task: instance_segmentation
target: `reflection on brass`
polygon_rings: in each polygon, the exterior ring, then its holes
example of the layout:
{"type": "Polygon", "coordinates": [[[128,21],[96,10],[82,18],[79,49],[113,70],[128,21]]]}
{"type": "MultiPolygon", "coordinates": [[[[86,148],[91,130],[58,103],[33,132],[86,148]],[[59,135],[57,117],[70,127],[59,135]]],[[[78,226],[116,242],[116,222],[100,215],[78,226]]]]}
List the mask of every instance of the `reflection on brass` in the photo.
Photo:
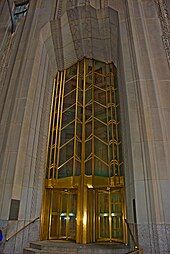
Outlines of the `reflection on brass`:
{"type": "Polygon", "coordinates": [[[116,68],[112,63],[108,64],[94,60],[88,59],[83,59],[68,69],[57,73],[54,85],[51,110],[51,114],[49,130],[48,144],[47,167],[41,221],[41,239],[70,239],[74,240],[78,243],[85,243],[99,241],[114,241],[126,242],[126,236],[124,222],[125,213],[124,190],[125,183],[124,182],[123,164],[121,160],[121,143],[119,135],[120,130],[120,126],[118,110],[119,106],[118,101],[117,76],[116,68]]]}

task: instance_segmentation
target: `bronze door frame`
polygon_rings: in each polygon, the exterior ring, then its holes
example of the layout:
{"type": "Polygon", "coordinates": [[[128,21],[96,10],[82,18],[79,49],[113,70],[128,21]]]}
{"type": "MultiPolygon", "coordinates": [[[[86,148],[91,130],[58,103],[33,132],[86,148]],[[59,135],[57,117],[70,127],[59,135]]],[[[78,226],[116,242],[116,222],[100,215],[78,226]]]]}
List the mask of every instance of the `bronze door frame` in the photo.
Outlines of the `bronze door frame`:
{"type": "Polygon", "coordinates": [[[66,190],[55,189],[51,191],[50,214],[49,225],[49,239],[57,239],[74,240],[76,239],[76,222],[77,204],[77,191],[68,189],[66,190]],[[73,224],[74,222],[75,224],[75,225],[73,225],[75,230],[74,237],[72,236],[71,235],[70,229],[71,219],[73,219],[74,218],[73,224]],[[76,195],[75,203],[72,207],[71,205],[71,198],[74,196],[72,195],[76,195]],[[53,226],[55,231],[56,235],[52,235],[53,226]],[[63,231],[64,227],[64,220],[65,222],[65,235],[63,231]],[[65,210],[63,207],[63,203],[65,203],[65,210]],[[54,221],[53,223],[53,221],[56,215],[56,222],[54,221]],[[56,206],[54,203],[56,199],[56,206]]]}
{"type": "Polygon", "coordinates": [[[125,216],[124,211],[124,193],[122,189],[107,189],[109,190],[98,189],[96,192],[96,206],[97,210],[96,217],[96,237],[97,241],[107,241],[124,242],[124,236],[125,232],[124,219],[125,216]],[[101,211],[102,205],[101,207],[102,204],[104,209],[104,205],[101,200],[100,195],[104,197],[104,194],[107,199],[106,201],[109,202],[106,204],[105,211],[101,211]],[[117,201],[113,201],[113,198],[114,194],[118,197],[119,195],[119,199],[117,201]],[[106,224],[102,227],[101,223],[106,224]],[[120,207],[120,211],[118,211],[118,207],[120,207]],[[102,231],[101,233],[101,228],[103,229],[102,231]],[[106,230],[105,232],[103,231],[106,230]]]}

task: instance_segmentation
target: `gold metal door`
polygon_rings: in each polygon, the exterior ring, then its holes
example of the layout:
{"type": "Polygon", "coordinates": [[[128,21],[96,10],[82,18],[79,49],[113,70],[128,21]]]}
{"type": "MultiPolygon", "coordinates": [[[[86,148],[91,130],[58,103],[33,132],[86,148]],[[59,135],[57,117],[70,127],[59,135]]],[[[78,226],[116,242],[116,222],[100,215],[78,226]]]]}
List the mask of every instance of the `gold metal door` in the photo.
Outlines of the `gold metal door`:
{"type": "Polygon", "coordinates": [[[111,190],[113,191],[98,190],[97,193],[97,205],[98,209],[97,218],[97,237],[99,241],[118,241],[122,242],[123,240],[123,195],[121,191],[122,190],[111,190]]]}
{"type": "Polygon", "coordinates": [[[52,239],[60,239],[71,240],[75,240],[76,232],[76,220],[77,200],[77,195],[75,191],[53,191],[51,201],[50,223],[50,234],[49,238],[52,239]]]}
{"type": "Polygon", "coordinates": [[[51,107],[51,114],[49,126],[45,187],[41,218],[41,239],[75,239],[77,243],[86,243],[93,242],[97,240],[116,240],[125,242],[125,236],[122,219],[124,209],[123,204],[124,176],[121,145],[118,85],[117,80],[117,70],[113,63],[106,63],[91,59],[84,58],[68,68],[57,73],[54,83],[51,107]],[[93,193],[93,200],[89,194],[93,193]],[[72,190],[77,190],[77,194],[72,190]],[[105,190],[110,188],[110,192],[105,190]]]}

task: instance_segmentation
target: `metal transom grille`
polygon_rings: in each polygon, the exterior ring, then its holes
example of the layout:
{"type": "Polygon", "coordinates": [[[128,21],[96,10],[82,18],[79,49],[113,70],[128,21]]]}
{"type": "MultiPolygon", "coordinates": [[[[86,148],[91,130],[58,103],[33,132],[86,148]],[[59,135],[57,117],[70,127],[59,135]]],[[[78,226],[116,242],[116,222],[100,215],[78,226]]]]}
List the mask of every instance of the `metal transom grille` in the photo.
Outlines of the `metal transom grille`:
{"type": "Polygon", "coordinates": [[[71,176],[87,175],[109,177],[122,175],[120,152],[119,127],[118,113],[117,92],[116,84],[117,80],[116,73],[116,69],[112,63],[108,64],[94,60],[87,59],[83,59],[65,71],[58,71],[54,86],[51,114],[51,118],[49,140],[47,166],[47,179],[55,178],[53,179],[63,178],[71,176]]]}

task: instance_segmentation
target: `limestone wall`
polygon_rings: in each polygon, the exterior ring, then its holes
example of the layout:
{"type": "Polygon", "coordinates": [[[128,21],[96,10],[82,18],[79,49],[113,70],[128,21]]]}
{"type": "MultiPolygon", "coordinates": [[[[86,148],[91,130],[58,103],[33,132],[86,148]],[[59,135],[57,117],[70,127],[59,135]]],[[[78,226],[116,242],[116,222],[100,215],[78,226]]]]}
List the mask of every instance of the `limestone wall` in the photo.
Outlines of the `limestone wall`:
{"type": "MultiPolygon", "coordinates": [[[[152,0],[114,0],[102,1],[102,7],[97,0],[90,0],[91,6],[88,5],[88,1],[78,1],[78,7],[74,9],[76,1],[68,1],[44,0],[30,0],[29,13],[19,21],[14,34],[10,35],[10,19],[8,10],[7,1],[3,0],[0,3],[0,54],[1,58],[0,75],[0,112],[1,116],[0,129],[0,184],[1,188],[0,197],[0,225],[4,226],[8,224],[11,199],[20,200],[19,215],[17,221],[10,221],[7,230],[7,237],[28,222],[40,215],[45,166],[46,150],[50,104],[53,82],[57,69],[65,68],[84,56],[91,57],[104,61],[113,61],[118,68],[119,78],[120,104],[121,109],[124,162],[126,181],[127,211],[127,219],[133,226],[134,220],[133,199],[135,199],[139,239],[140,244],[146,249],[146,253],[168,253],[168,238],[170,219],[170,199],[169,195],[170,177],[169,163],[170,157],[170,137],[169,132],[170,106],[169,102],[170,88],[170,75],[167,54],[162,38],[163,31],[158,12],[156,1],[152,0]],[[81,22],[76,21],[80,18],[81,22]]],[[[37,221],[8,242],[5,247],[5,253],[21,253],[22,249],[29,241],[39,239],[39,219],[37,221]]]]}

